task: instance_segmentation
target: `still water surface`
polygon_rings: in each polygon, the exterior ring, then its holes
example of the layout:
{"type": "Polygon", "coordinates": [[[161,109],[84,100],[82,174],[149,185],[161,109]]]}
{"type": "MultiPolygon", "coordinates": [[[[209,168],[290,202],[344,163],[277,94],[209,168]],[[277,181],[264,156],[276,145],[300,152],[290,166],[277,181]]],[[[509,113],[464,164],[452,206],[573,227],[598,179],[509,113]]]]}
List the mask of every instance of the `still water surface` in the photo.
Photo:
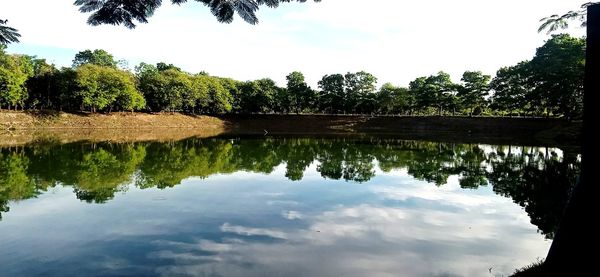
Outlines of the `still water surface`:
{"type": "Polygon", "coordinates": [[[0,148],[0,276],[108,276],[113,275],[152,276],[503,276],[546,255],[563,208],[579,169],[578,155],[551,148],[454,144],[383,139],[233,138],[213,138],[164,143],[83,143],[61,144],[46,142],[22,147],[0,148]]]}

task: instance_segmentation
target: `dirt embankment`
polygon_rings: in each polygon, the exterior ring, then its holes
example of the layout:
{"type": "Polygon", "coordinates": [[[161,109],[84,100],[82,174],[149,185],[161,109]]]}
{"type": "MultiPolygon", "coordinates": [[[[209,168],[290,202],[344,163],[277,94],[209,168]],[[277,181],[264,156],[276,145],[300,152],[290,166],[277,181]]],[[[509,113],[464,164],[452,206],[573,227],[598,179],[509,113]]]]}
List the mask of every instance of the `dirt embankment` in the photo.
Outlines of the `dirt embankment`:
{"type": "Polygon", "coordinates": [[[178,140],[190,137],[208,137],[222,135],[293,135],[326,136],[369,135],[390,136],[403,139],[420,139],[438,141],[473,143],[536,145],[557,146],[579,146],[581,122],[570,122],[558,119],[526,118],[480,118],[458,117],[382,117],[360,116],[298,115],[231,115],[219,117],[203,116],[194,116],[179,114],[114,113],[110,114],[76,114],[57,112],[10,112],[2,111],[0,115],[0,145],[18,145],[42,139],[53,139],[66,142],[80,140],[125,142],[123,141],[168,140],[178,140]]]}
{"type": "Polygon", "coordinates": [[[327,135],[362,134],[384,136],[391,136],[402,139],[418,139],[436,141],[474,143],[505,144],[559,146],[576,146],[580,145],[581,122],[570,122],[560,119],[530,118],[455,117],[400,117],[374,116],[357,116],[297,115],[280,116],[274,115],[254,115],[250,116],[231,116],[222,118],[230,124],[227,132],[237,134],[302,135],[327,135]]]}
{"type": "Polygon", "coordinates": [[[208,137],[220,135],[227,129],[226,122],[214,117],[204,116],[193,116],[178,114],[115,113],[107,114],[77,114],[58,112],[10,112],[2,111],[0,115],[0,145],[20,145],[41,140],[53,140],[63,142],[68,142],[84,140],[91,141],[108,141],[119,142],[148,141],[152,140],[165,141],[179,140],[191,137],[208,137]]]}

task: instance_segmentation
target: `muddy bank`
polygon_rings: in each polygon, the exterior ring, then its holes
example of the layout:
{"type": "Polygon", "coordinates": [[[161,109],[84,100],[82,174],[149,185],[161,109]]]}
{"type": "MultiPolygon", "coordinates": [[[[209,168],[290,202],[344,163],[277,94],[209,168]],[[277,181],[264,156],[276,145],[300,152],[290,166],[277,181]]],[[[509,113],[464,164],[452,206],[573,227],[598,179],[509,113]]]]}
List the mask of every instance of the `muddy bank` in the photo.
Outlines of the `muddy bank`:
{"type": "Polygon", "coordinates": [[[563,146],[576,146],[580,145],[581,122],[570,122],[559,119],[530,118],[454,117],[380,117],[358,116],[296,116],[255,115],[251,116],[231,116],[222,118],[229,123],[228,132],[241,135],[248,134],[258,135],[267,133],[269,135],[337,135],[356,134],[386,136],[404,139],[411,139],[452,142],[500,144],[563,146]]]}
{"type": "Polygon", "coordinates": [[[298,115],[231,115],[215,117],[165,113],[161,114],[133,113],[89,114],[80,114],[57,112],[0,112],[0,145],[20,145],[41,140],[57,140],[63,142],[70,142],[79,140],[124,142],[157,140],[162,141],[179,140],[192,137],[235,136],[289,136],[367,136],[371,135],[391,137],[403,139],[451,142],[576,147],[579,145],[581,122],[570,122],[559,119],[527,118],[501,118],[437,117],[382,117],[360,116],[298,115]]]}

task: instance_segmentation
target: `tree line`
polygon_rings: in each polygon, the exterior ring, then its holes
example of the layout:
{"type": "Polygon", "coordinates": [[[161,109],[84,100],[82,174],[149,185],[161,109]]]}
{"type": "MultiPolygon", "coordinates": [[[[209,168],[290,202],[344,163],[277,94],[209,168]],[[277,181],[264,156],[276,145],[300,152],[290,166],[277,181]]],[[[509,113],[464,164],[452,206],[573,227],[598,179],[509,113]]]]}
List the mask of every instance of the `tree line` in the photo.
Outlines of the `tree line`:
{"type": "Polygon", "coordinates": [[[394,115],[515,115],[564,117],[571,119],[580,117],[582,113],[583,82],[585,58],[585,40],[564,34],[552,36],[544,45],[538,48],[533,58],[498,70],[494,78],[479,71],[465,71],[459,82],[453,82],[449,74],[442,72],[416,78],[406,88],[387,83],[378,88],[376,76],[364,71],[325,75],[318,83],[318,88],[310,88],[301,72],[293,72],[286,76],[286,87],[279,86],[270,78],[250,81],[242,81],[209,75],[205,72],[189,73],[174,65],[161,62],[155,65],[144,63],[137,65],[133,71],[124,69],[124,62],[115,60],[111,54],[103,50],[88,50],[77,53],[71,67],[58,68],[42,59],[33,56],[9,54],[0,45],[0,108],[12,110],[23,109],[48,109],[69,111],[109,112],[114,111],[181,112],[195,114],[217,114],[234,113],[239,114],[262,113],[297,114],[306,113],[394,115]]]}
{"type": "Polygon", "coordinates": [[[561,156],[551,149],[528,147],[492,146],[485,149],[477,145],[411,141],[392,139],[312,139],[308,138],[264,139],[199,139],[195,138],[171,143],[133,143],[125,144],[103,143],[80,143],[60,144],[51,142],[20,147],[0,148],[0,213],[9,211],[9,202],[30,198],[59,185],[72,187],[77,199],[92,203],[105,203],[132,185],[142,189],[175,187],[190,177],[208,178],[216,174],[228,174],[240,171],[271,174],[279,165],[285,165],[285,177],[290,180],[302,180],[306,171],[312,163],[317,163],[317,171],[324,179],[366,182],[375,177],[378,168],[385,172],[404,170],[414,178],[439,186],[445,185],[452,176],[457,176],[461,187],[467,190],[490,185],[496,193],[511,198],[529,213],[533,224],[537,225],[544,234],[551,238],[558,225],[561,214],[580,171],[580,161],[576,153],[566,152],[561,156]]]}

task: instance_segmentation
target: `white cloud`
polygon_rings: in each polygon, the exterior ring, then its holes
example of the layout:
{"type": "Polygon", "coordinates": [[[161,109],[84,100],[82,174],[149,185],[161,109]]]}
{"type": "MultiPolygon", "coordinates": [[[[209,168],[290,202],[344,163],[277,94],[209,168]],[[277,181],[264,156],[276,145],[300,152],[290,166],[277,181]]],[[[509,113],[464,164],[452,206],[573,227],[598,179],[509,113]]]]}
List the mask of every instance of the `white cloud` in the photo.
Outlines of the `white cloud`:
{"type": "MultiPolygon", "coordinates": [[[[302,70],[312,86],[325,74],[350,71],[367,70],[379,77],[380,83],[389,82],[405,85],[417,76],[431,74],[441,70],[449,71],[456,80],[464,70],[481,70],[492,75],[497,68],[530,58],[536,49],[548,36],[536,33],[540,17],[563,12],[579,7],[581,1],[549,0],[524,1],[520,0],[496,1],[463,0],[451,1],[327,0],[320,3],[286,4],[277,9],[264,8],[258,13],[262,23],[254,27],[236,19],[232,25],[218,24],[207,9],[197,3],[189,3],[181,7],[165,4],[150,20],[149,24],[141,25],[135,30],[112,26],[89,27],[85,23],[86,15],[79,13],[70,0],[43,1],[39,0],[1,1],[0,10],[23,35],[22,45],[11,46],[10,51],[17,52],[24,49],[33,51],[50,47],[68,49],[74,52],[89,48],[103,48],[134,64],[140,61],[155,62],[164,61],[176,64],[191,72],[205,70],[215,75],[228,76],[241,80],[271,77],[283,85],[286,74],[294,70],[302,70]]],[[[69,59],[56,61],[68,66],[69,59]]],[[[57,57],[46,57],[51,61],[57,57]]]]}
{"type": "Polygon", "coordinates": [[[283,211],[282,213],[282,217],[287,218],[285,219],[292,220],[301,219],[304,217],[302,213],[298,211],[283,211]]]}
{"type": "Polygon", "coordinates": [[[232,225],[228,223],[224,223],[220,228],[222,232],[233,233],[245,236],[266,236],[274,238],[284,239],[288,236],[283,232],[282,231],[263,228],[253,228],[235,225],[232,225]]]}
{"type": "Polygon", "coordinates": [[[223,231],[245,235],[250,234],[267,235],[283,239],[282,243],[256,239],[232,240],[225,238],[220,242],[201,241],[197,243],[178,243],[170,250],[162,250],[150,255],[159,259],[176,259],[178,264],[157,268],[158,273],[166,276],[177,275],[203,276],[213,274],[220,276],[263,276],[277,271],[277,275],[312,276],[397,276],[399,272],[404,276],[477,276],[487,274],[491,266],[496,276],[506,275],[546,252],[550,242],[543,241],[527,221],[527,217],[513,219],[516,207],[510,203],[503,205],[495,203],[493,207],[500,207],[495,215],[486,214],[484,204],[478,209],[458,212],[398,207],[383,207],[364,204],[356,206],[336,208],[306,219],[310,224],[306,229],[277,230],[226,225],[223,231]],[[198,253],[197,250],[207,251],[211,254],[198,253]]]}

